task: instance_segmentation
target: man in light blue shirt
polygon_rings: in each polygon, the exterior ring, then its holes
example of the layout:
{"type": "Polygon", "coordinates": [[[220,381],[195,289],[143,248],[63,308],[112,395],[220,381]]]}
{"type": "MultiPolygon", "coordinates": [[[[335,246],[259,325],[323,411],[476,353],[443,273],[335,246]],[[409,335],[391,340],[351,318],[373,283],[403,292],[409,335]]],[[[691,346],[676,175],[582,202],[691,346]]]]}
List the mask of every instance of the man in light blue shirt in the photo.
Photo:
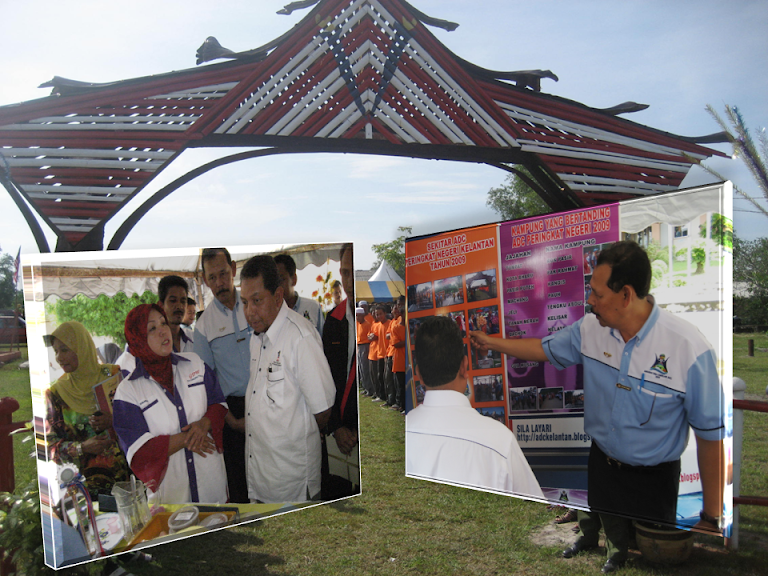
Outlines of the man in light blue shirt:
{"type": "Polygon", "coordinates": [[[680,458],[688,439],[689,427],[694,428],[704,504],[697,529],[717,531],[722,508],[723,426],[724,399],[712,347],[694,326],[658,307],[649,292],[651,273],[650,263],[644,251],[634,242],[619,242],[600,253],[590,284],[592,291],[588,300],[594,313],[542,340],[530,339],[504,340],[473,331],[471,344],[480,350],[494,349],[522,360],[550,361],[558,370],[574,364],[584,365],[584,429],[593,438],[588,465],[589,506],[595,512],[578,514],[582,537],[562,554],[567,558],[597,545],[601,524],[607,534],[608,558],[602,572],[609,573],[625,564],[632,521],[609,513],[674,523],[680,471],[680,458]]]}
{"type": "Polygon", "coordinates": [[[250,339],[252,331],[245,318],[238,292],[234,285],[236,266],[227,250],[223,248],[209,248],[202,251],[202,265],[204,282],[213,293],[215,298],[213,302],[197,320],[194,336],[194,351],[215,371],[229,408],[223,432],[224,456],[227,472],[230,503],[249,503],[245,468],[244,397],[250,374],[250,339]]]}

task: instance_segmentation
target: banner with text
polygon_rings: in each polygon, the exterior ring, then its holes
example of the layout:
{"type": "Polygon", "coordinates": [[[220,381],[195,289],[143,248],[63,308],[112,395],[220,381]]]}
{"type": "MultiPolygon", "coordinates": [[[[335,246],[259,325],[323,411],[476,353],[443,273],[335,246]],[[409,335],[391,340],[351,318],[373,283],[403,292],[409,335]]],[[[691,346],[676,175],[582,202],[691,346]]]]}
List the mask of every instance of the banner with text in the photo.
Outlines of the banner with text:
{"type": "MultiPolygon", "coordinates": [[[[589,283],[599,251],[606,245],[619,239],[619,207],[617,203],[594,208],[503,223],[499,226],[504,320],[504,337],[509,338],[542,338],[566,327],[583,317],[588,307],[589,283]]],[[[507,361],[507,375],[509,426],[515,432],[521,448],[582,448],[589,445],[589,438],[583,434],[583,386],[581,365],[557,370],[549,363],[528,362],[509,357],[507,361]],[[574,418],[547,419],[545,414],[572,413],[574,418]]]]}

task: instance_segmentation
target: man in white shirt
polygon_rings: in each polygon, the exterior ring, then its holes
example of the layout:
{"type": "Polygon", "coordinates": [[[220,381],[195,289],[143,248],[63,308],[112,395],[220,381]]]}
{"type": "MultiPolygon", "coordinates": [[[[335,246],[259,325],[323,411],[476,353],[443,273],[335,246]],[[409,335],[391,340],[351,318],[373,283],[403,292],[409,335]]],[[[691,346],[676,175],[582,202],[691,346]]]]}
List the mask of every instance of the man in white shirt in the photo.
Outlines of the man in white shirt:
{"type": "Polygon", "coordinates": [[[298,280],[296,272],[297,268],[294,259],[288,254],[279,254],[273,258],[277,266],[279,281],[283,291],[283,296],[289,308],[305,318],[316,327],[319,335],[322,336],[323,331],[324,317],[320,305],[317,301],[308,298],[302,297],[294,290],[298,280]]]}
{"type": "Polygon", "coordinates": [[[276,265],[271,256],[262,255],[251,258],[241,270],[241,299],[246,319],[252,329],[250,377],[245,397],[246,468],[249,499],[265,503],[306,501],[319,499],[321,486],[321,444],[320,431],[327,423],[336,395],[336,390],[316,327],[285,305],[276,265]]]}
{"type": "Polygon", "coordinates": [[[406,475],[473,488],[543,499],[543,493],[512,432],[503,424],[480,414],[473,408],[464,394],[467,384],[468,361],[459,328],[454,321],[446,317],[431,317],[423,320],[415,337],[416,374],[427,390],[423,404],[410,411],[406,417],[406,475]]]}

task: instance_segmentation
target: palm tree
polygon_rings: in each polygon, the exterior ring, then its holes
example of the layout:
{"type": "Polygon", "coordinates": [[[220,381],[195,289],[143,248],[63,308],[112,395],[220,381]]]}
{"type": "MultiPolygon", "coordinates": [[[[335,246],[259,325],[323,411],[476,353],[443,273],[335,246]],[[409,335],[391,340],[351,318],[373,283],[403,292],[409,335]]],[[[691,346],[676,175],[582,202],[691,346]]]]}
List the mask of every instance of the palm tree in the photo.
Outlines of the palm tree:
{"type": "MultiPolygon", "coordinates": [[[[760,129],[758,136],[759,149],[755,144],[737,107],[726,105],[725,110],[730,126],[720,116],[711,105],[707,105],[707,110],[724,130],[728,139],[733,146],[733,157],[740,157],[750,171],[761,190],[764,198],[768,201],[768,170],[765,165],[768,157],[768,139],[764,128],[760,129]]],[[[735,191],[753,204],[762,213],[768,217],[768,210],[759,203],[755,197],[751,196],[734,184],[733,187],[735,191]]],[[[727,180],[721,174],[698,161],[696,161],[703,169],[720,180],[727,180]]]]}

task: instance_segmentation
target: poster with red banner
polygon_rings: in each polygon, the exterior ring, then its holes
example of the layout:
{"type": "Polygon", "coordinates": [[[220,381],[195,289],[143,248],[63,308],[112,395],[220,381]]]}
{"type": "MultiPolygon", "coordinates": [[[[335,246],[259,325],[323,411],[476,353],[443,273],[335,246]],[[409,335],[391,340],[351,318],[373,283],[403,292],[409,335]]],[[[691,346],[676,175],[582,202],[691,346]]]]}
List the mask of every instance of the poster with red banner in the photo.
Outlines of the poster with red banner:
{"type": "MultiPolygon", "coordinates": [[[[498,226],[490,225],[441,234],[406,242],[406,284],[408,308],[408,328],[411,344],[423,318],[437,315],[450,317],[460,328],[465,344],[465,354],[470,355],[470,376],[465,393],[472,404],[484,414],[506,423],[503,388],[503,362],[500,354],[491,351],[486,357],[479,357],[469,344],[469,331],[478,330],[501,337],[501,319],[502,315],[499,276],[498,226]]],[[[414,387],[415,405],[423,400],[424,389],[418,381],[414,387]]]]}

